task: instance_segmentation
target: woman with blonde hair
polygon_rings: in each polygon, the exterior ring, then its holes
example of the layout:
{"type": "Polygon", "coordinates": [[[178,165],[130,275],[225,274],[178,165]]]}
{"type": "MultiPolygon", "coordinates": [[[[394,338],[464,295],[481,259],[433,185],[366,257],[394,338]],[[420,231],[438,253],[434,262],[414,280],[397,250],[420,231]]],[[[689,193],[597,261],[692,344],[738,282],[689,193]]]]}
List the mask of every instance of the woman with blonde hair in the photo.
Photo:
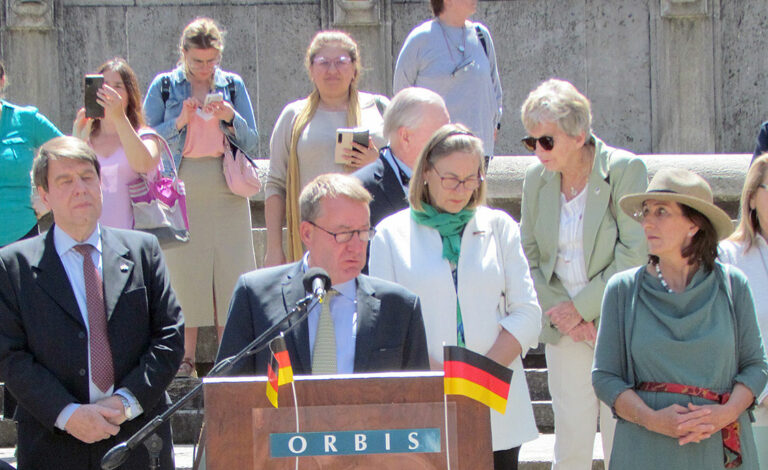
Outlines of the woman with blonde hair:
{"type": "MultiPolygon", "coordinates": [[[[739,224],[733,234],[719,244],[721,261],[735,265],[746,275],[753,294],[758,323],[762,336],[764,349],[768,351],[768,276],[768,199],[768,154],[764,154],[753,160],[746,177],[741,196],[739,224]]],[[[756,407],[754,413],[755,421],[752,426],[756,442],[764,444],[757,447],[758,459],[762,468],[768,468],[768,385],[756,398],[756,407]]]]}
{"type": "Polygon", "coordinates": [[[348,34],[340,31],[320,31],[314,36],[306,53],[305,64],[314,88],[308,97],[288,104],[280,114],[270,139],[270,169],[265,191],[265,211],[267,234],[265,265],[270,266],[300,259],[304,251],[298,235],[298,196],[302,188],[317,175],[332,172],[351,172],[378,159],[378,148],[386,144],[382,132],[384,107],[389,103],[385,97],[357,90],[362,67],[358,45],[348,34]],[[345,164],[334,162],[337,128],[365,127],[370,136],[367,147],[354,142],[344,153],[345,164]],[[283,251],[282,228],[285,223],[288,229],[288,242],[287,253],[283,251]]]}
{"type": "Polygon", "coordinates": [[[505,414],[491,409],[492,443],[495,470],[513,470],[517,468],[520,446],[538,436],[521,357],[531,348],[536,348],[541,327],[541,312],[521,244],[519,226],[509,214],[485,206],[484,154],[482,141],[462,125],[447,124],[434,134],[418,159],[411,181],[409,199],[410,207],[386,218],[378,224],[370,253],[370,275],[401,284],[420,296],[432,370],[442,370],[443,345],[458,345],[484,355],[514,371],[505,414]]]}
{"type": "Polygon", "coordinates": [[[234,146],[249,155],[257,155],[258,137],[251,101],[242,78],[234,73],[222,70],[219,66],[224,48],[224,33],[211,18],[197,18],[185,27],[180,40],[180,62],[174,70],[156,76],[149,88],[144,105],[148,123],[169,142],[181,178],[185,183],[190,236],[189,243],[164,249],[174,289],[183,308],[185,319],[185,356],[179,375],[194,375],[198,326],[218,325],[219,340],[224,327],[230,297],[238,276],[256,268],[251,231],[250,207],[247,199],[234,194],[229,190],[222,169],[222,159],[228,146],[234,146]]]}

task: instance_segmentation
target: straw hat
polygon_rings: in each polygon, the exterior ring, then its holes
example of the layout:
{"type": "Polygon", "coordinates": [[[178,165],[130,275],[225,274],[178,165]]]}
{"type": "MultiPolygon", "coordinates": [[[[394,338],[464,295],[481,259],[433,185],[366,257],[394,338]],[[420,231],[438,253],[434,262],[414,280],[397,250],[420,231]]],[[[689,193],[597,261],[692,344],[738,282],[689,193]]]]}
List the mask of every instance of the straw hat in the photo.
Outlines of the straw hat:
{"type": "Polygon", "coordinates": [[[713,204],[713,194],[710,186],[701,176],[684,169],[673,169],[669,168],[659,170],[652,179],[645,193],[641,193],[626,195],[620,199],[620,206],[625,213],[638,221],[642,221],[642,203],[647,200],[672,201],[693,208],[702,214],[711,222],[715,229],[719,240],[724,239],[733,232],[733,224],[728,214],[713,204]]]}

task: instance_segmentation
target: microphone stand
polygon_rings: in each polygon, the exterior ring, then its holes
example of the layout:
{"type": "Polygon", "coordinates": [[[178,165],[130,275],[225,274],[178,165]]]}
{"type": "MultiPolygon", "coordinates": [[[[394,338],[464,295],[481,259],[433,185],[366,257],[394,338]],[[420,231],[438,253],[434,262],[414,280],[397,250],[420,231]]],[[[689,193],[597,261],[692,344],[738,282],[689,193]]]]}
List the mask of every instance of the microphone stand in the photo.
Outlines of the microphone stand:
{"type": "MultiPolygon", "coordinates": [[[[216,377],[224,374],[233,368],[235,364],[245,357],[255,354],[267,346],[272,337],[286,320],[298,313],[302,314],[295,323],[285,331],[288,332],[305,319],[312,308],[319,303],[320,296],[311,293],[299,301],[294,308],[290,311],[279,321],[261,334],[234,356],[229,357],[216,364],[208,374],[208,377],[216,377]]],[[[203,385],[202,381],[164,412],[151,420],[126,441],[115,446],[106,453],[101,461],[101,470],[111,470],[116,468],[126,460],[130,452],[151,435],[162,424],[170,418],[173,414],[202,390],[203,385]]],[[[151,469],[157,468],[151,461],[151,469]]],[[[153,448],[158,448],[157,443],[153,443],[153,448]]],[[[161,441],[159,447],[163,446],[161,441]]]]}

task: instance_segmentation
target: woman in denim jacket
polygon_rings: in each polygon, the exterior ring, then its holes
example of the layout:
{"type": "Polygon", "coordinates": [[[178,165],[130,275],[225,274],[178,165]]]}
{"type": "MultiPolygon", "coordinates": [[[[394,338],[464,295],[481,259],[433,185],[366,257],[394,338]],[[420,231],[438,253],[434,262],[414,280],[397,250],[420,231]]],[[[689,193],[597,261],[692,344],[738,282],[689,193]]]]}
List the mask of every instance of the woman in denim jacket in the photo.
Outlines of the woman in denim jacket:
{"type": "Polygon", "coordinates": [[[185,340],[185,357],[178,374],[184,376],[195,375],[194,358],[198,326],[218,325],[219,340],[226,320],[216,316],[227,311],[230,296],[239,275],[256,268],[251,233],[251,221],[248,200],[229,192],[222,170],[221,160],[227,146],[233,145],[250,155],[257,155],[258,137],[250,98],[241,77],[218,67],[224,46],[223,33],[215,22],[208,18],[197,18],[184,29],[180,43],[181,58],[178,66],[170,72],[159,74],[150,85],[144,104],[148,124],[168,141],[185,187],[191,239],[188,244],[164,249],[174,289],[184,311],[186,327],[185,340]]]}

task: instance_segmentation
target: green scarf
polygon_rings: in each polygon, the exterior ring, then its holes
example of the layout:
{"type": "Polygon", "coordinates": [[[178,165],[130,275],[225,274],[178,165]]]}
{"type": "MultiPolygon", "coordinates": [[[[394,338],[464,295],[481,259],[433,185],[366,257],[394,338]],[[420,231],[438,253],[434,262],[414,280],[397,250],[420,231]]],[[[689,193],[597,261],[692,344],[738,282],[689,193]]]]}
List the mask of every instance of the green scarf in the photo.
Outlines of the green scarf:
{"type": "Polygon", "coordinates": [[[422,203],[423,211],[411,210],[412,218],[418,223],[436,229],[441,236],[443,245],[443,257],[454,264],[458,264],[458,260],[460,251],[462,233],[467,223],[475,215],[475,209],[464,209],[456,214],[437,211],[435,208],[428,204],[422,203]]]}
{"type": "MultiPolygon", "coordinates": [[[[422,203],[423,210],[419,211],[412,209],[411,212],[412,218],[418,223],[436,229],[441,234],[443,249],[443,257],[456,266],[458,265],[462,233],[467,223],[475,215],[475,209],[465,209],[455,214],[442,212],[438,212],[435,208],[428,204],[422,203]]],[[[462,316],[461,309],[458,297],[458,287],[456,284],[457,294],[456,316],[457,332],[457,345],[461,347],[465,347],[465,335],[462,316]]],[[[453,280],[457,283],[457,278],[453,280]]]]}

